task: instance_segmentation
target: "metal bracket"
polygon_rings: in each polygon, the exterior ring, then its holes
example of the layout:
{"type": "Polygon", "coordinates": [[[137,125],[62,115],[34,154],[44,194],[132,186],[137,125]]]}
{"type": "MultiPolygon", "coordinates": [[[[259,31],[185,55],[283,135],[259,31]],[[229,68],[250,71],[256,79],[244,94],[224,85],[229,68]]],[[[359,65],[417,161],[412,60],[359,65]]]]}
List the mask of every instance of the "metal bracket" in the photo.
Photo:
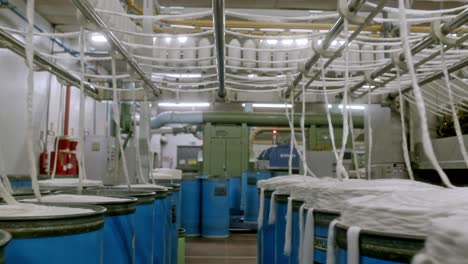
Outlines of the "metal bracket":
{"type": "Polygon", "coordinates": [[[442,25],[438,19],[431,24],[433,34],[432,35],[434,39],[443,43],[444,44],[452,46],[456,46],[458,41],[458,39],[449,37],[446,35],[442,33],[442,31],[443,23],[442,25]]]}
{"type": "MultiPolygon", "coordinates": [[[[317,71],[315,70],[311,71],[307,71],[306,67],[305,66],[305,62],[301,62],[299,63],[298,64],[298,71],[303,74],[304,77],[310,78],[314,77],[317,73],[317,71]]],[[[293,81],[291,78],[291,83],[292,85],[293,81]]],[[[288,86],[289,88],[289,84],[288,82],[288,86]]]]}
{"type": "Polygon", "coordinates": [[[407,66],[405,62],[400,59],[400,54],[399,52],[395,52],[391,54],[392,63],[395,65],[399,68],[406,71],[407,70],[407,66]]]}
{"type": "Polygon", "coordinates": [[[339,0],[338,3],[338,11],[341,16],[351,22],[351,23],[360,25],[365,23],[366,19],[366,17],[359,16],[354,13],[350,12],[348,7],[347,0],[339,0]]]}
{"type": "Polygon", "coordinates": [[[380,87],[383,86],[383,83],[377,81],[372,78],[371,77],[371,72],[369,71],[364,71],[364,76],[367,83],[376,87],[380,87]]]}
{"type": "MultiPolygon", "coordinates": [[[[331,50],[324,50],[322,45],[317,42],[316,42],[312,45],[312,49],[313,49],[315,53],[319,54],[323,57],[326,58],[334,57],[336,52],[331,50]]],[[[339,55],[338,53],[337,56],[339,55]]]]}

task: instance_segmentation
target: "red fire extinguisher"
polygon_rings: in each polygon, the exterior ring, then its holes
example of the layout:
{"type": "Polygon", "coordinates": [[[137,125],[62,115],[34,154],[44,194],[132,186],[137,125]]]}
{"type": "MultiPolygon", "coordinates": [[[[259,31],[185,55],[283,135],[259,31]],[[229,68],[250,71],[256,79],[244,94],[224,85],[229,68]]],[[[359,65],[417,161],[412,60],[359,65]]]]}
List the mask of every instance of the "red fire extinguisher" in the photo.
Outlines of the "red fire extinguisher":
{"type": "Polygon", "coordinates": [[[49,165],[48,164],[48,156],[47,152],[42,152],[40,155],[40,160],[39,165],[40,163],[40,168],[39,173],[43,175],[47,174],[48,172],[49,165]]]}

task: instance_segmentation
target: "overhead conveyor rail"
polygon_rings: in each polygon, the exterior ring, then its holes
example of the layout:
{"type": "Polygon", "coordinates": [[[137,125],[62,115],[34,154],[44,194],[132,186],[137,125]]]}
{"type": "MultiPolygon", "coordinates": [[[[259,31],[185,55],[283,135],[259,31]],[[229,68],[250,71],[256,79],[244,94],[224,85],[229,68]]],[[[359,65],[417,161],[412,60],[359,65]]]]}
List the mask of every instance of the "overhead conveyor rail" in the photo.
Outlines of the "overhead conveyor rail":
{"type": "MultiPolygon", "coordinates": [[[[403,51],[396,56],[396,60],[392,60],[382,67],[370,73],[369,78],[365,78],[361,81],[350,88],[351,93],[356,91],[365,85],[369,84],[369,79],[374,80],[385,74],[390,72],[397,66],[398,62],[404,62],[406,58],[403,51]]],[[[440,31],[443,35],[448,35],[462,25],[468,22],[468,10],[465,10],[454,18],[441,26],[440,31]]],[[[411,49],[411,53],[415,55],[434,44],[439,42],[434,32],[431,32],[424,40],[414,45],[411,49]]],[[[440,51],[436,51],[424,59],[414,64],[415,68],[416,68],[435,58],[440,55],[440,51]]],[[[369,89],[363,93],[356,96],[361,97],[396,79],[397,77],[395,72],[395,76],[387,79],[380,84],[380,86],[369,89]]],[[[455,45],[445,45],[444,51],[451,49],[462,43],[468,39],[468,34],[458,39],[455,45]]],[[[400,75],[408,72],[406,68],[400,66],[400,75]]],[[[448,67],[449,72],[452,72],[456,70],[450,70],[452,67],[448,67]]],[[[438,73],[433,76],[443,76],[438,73]]],[[[438,78],[431,78],[432,81],[438,78]]],[[[403,91],[407,92],[408,88],[403,91]]],[[[455,69],[458,67],[453,67],[455,69]]]]}
{"type": "Polygon", "coordinates": [[[159,97],[160,91],[155,85],[152,81],[151,77],[146,74],[135,59],[131,56],[127,50],[120,41],[110,28],[87,0],[71,0],[74,4],[88,20],[94,24],[101,29],[107,36],[109,42],[116,52],[123,57],[133,71],[139,76],[146,86],[150,88],[153,92],[154,96],[159,97]]]}
{"type": "MultiPolygon", "coordinates": [[[[34,55],[33,59],[35,64],[43,68],[59,78],[69,84],[76,87],[80,87],[81,83],[80,78],[73,75],[67,70],[48,59],[43,56],[36,51],[34,51],[34,55]]],[[[26,49],[25,44],[17,39],[12,35],[6,31],[0,28],[0,46],[4,46],[23,58],[26,58],[26,49]]],[[[96,88],[91,84],[85,81],[84,83],[85,94],[95,99],[99,99],[98,93],[96,88]]]]}
{"type": "MultiPolygon", "coordinates": [[[[329,55],[324,54],[333,42],[344,29],[344,16],[342,13],[337,21],[324,38],[319,46],[313,49],[320,49],[322,52],[317,52],[306,62],[302,70],[299,74],[289,86],[284,93],[285,98],[289,98],[294,89],[301,82],[304,77],[311,77],[305,86],[305,90],[315,80],[321,75],[321,71],[317,71],[313,76],[306,76],[312,68],[319,60],[323,56],[330,57],[323,67],[325,69],[336,59],[340,57],[345,48],[345,44],[341,45],[339,49],[333,52],[329,55]]],[[[355,21],[360,23],[359,27],[348,37],[348,44],[357,37],[362,30],[371,22],[374,17],[378,15],[385,6],[386,0],[382,0],[375,9],[373,9],[369,15],[362,21],[355,21]]],[[[350,15],[355,15],[364,4],[366,0],[351,1],[346,12],[350,15]]],[[[342,4],[347,2],[345,1],[339,1],[342,4]]],[[[300,95],[300,91],[296,96],[300,95]]]]}

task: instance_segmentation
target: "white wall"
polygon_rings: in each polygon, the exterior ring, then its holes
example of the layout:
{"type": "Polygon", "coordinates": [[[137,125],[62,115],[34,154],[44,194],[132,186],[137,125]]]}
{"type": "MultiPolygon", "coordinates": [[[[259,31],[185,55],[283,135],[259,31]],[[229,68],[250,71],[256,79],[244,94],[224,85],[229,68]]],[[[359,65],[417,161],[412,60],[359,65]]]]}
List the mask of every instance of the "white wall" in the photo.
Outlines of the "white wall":
{"type": "MultiPolygon", "coordinates": [[[[6,173],[12,175],[27,175],[30,170],[25,142],[27,134],[27,115],[26,104],[27,86],[26,82],[28,70],[24,59],[7,49],[0,49],[0,78],[1,82],[0,95],[0,118],[1,126],[0,149],[3,154],[6,173]]],[[[54,137],[62,134],[65,90],[58,82],[56,78],[47,72],[34,72],[34,79],[33,119],[34,127],[34,134],[35,156],[38,160],[46,134],[49,134],[49,146],[52,146],[54,137]],[[45,135],[41,140],[40,134],[45,135]]],[[[96,103],[92,98],[87,98],[85,109],[85,130],[90,134],[105,135],[107,125],[106,118],[106,103],[96,103]]],[[[70,119],[70,135],[78,137],[79,113],[79,89],[73,86],[71,96],[70,119]]],[[[0,25],[25,30],[25,22],[7,9],[1,9],[0,14],[0,25]]],[[[50,52],[51,42],[47,37],[34,37],[34,49],[39,49],[43,52],[50,52]]],[[[38,16],[36,21],[39,26],[45,30],[51,31],[51,26],[47,24],[38,16]]],[[[21,1],[12,1],[16,5],[21,6],[21,1]]]]}

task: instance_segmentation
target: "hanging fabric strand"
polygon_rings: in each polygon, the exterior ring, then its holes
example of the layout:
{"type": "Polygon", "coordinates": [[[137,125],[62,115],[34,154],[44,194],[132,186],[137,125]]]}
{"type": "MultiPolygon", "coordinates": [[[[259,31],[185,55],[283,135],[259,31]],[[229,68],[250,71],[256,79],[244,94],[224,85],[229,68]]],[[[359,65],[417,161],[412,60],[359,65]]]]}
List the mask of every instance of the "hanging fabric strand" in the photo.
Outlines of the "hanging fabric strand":
{"type": "Polygon", "coordinates": [[[349,134],[348,105],[348,88],[349,71],[348,67],[349,63],[348,38],[348,21],[345,17],[344,22],[345,48],[344,52],[345,68],[346,66],[345,73],[345,81],[343,97],[342,103],[343,127],[342,144],[337,163],[337,168],[336,169],[338,177],[339,178],[349,179],[349,175],[343,165],[344,154],[345,154],[347,142],[349,134]]]}
{"type": "Polygon", "coordinates": [[[445,56],[444,47],[442,43],[440,43],[441,58],[442,64],[441,66],[443,70],[445,84],[448,92],[449,104],[450,104],[451,112],[457,139],[459,144],[460,150],[466,166],[468,167],[468,154],[466,149],[462,131],[458,114],[457,115],[456,103],[454,99],[452,87],[447,69],[446,61],[445,56]]]}
{"type": "Polygon", "coordinates": [[[136,88],[132,89],[132,107],[133,127],[133,134],[134,144],[136,155],[137,176],[137,177],[142,184],[147,184],[148,182],[145,178],[143,174],[143,172],[141,160],[141,156],[139,143],[139,139],[137,131],[137,116],[135,98],[135,89],[136,88]]]}
{"type": "Polygon", "coordinates": [[[404,102],[405,104],[401,90],[400,74],[400,70],[401,69],[397,68],[397,80],[400,87],[399,88],[399,97],[400,111],[400,115],[402,130],[402,146],[405,164],[407,168],[409,178],[414,181],[414,177],[411,164],[408,147],[407,137],[406,130],[405,111],[404,102]]]}
{"type": "Polygon", "coordinates": [[[435,154],[429,132],[427,116],[426,109],[421,89],[418,83],[416,72],[414,66],[413,59],[408,40],[408,25],[406,19],[406,15],[405,0],[399,0],[400,20],[400,34],[403,44],[403,48],[405,56],[409,74],[411,78],[411,82],[413,89],[414,94],[416,101],[416,105],[419,112],[422,135],[423,146],[425,153],[432,165],[438,173],[442,181],[446,186],[451,188],[455,187],[450,181],[448,177],[441,167],[439,163],[435,154]]]}
{"type": "MultiPolygon", "coordinates": [[[[119,151],[116,151],[121,155],[115,155],[118,160],[122,159],[122,163],[118,162],[120,168],[120,164],[122,164],[124,176],[129,190],[131,191],[132,189],[127,166],[125,154],[123,147],[123,144],[121,136],[120,112],[119,102],[117,90],[117,79],[113,78],[112,82],[113,90],[113,108],[114,112],[113,113],[115,125],[115,131],[116,141],[118,145],[119,151]]],[[[116,74],[116,66],[115,59],[112,59],[111,64],[112,75],[115,76],[116,74]]],[[[116,173],[121,171],[116,168],[116,173]]]]}
{"type": "Polygon", "coordinates": [[[79,126],[78,128],[79,132],[79,136],[77,148],[77,152],[76,156],[78,161],[78,192],[81,193],[83,188],[83,181],[85,177],[84,157],[83,153],[84,135],[84,124],[85,112],[84,114],[85,107],[84,84],[84,80],[85,68],[84,63],[85,41],[84,29],[81,25],[80,30],[79,42],[80,48],[80,97],[79,126]]]}
{"type": "Polygon", "coordinates": [[[367,112],[366,110],[367,116],[367,121],[368,139],[367,160],[367,177],[369,181],[371,178],[371,168],[372,160],[373,140],[372,120],[371,107],[371,95],[369,92],[367,98],[368,99],[367,104],[367,112]]]}
{"type": "Polygon", "coordinates": [[[28,29],[26,37],[26,54],[28,70],[27,81],[27,119],[28,123],[26,143],[29,157],[30,175],[31,180],[34,193],[36,197],[39,201],[42,201],[41,195],[39,190],[37,166],[36,161],[34,147],[34,135],[33,112],[34,86],[34,64],[33,60],[34,52],[33,40],[34,20],[34,12],[35,0],[27,0],[27,9],[28,29]]]}

